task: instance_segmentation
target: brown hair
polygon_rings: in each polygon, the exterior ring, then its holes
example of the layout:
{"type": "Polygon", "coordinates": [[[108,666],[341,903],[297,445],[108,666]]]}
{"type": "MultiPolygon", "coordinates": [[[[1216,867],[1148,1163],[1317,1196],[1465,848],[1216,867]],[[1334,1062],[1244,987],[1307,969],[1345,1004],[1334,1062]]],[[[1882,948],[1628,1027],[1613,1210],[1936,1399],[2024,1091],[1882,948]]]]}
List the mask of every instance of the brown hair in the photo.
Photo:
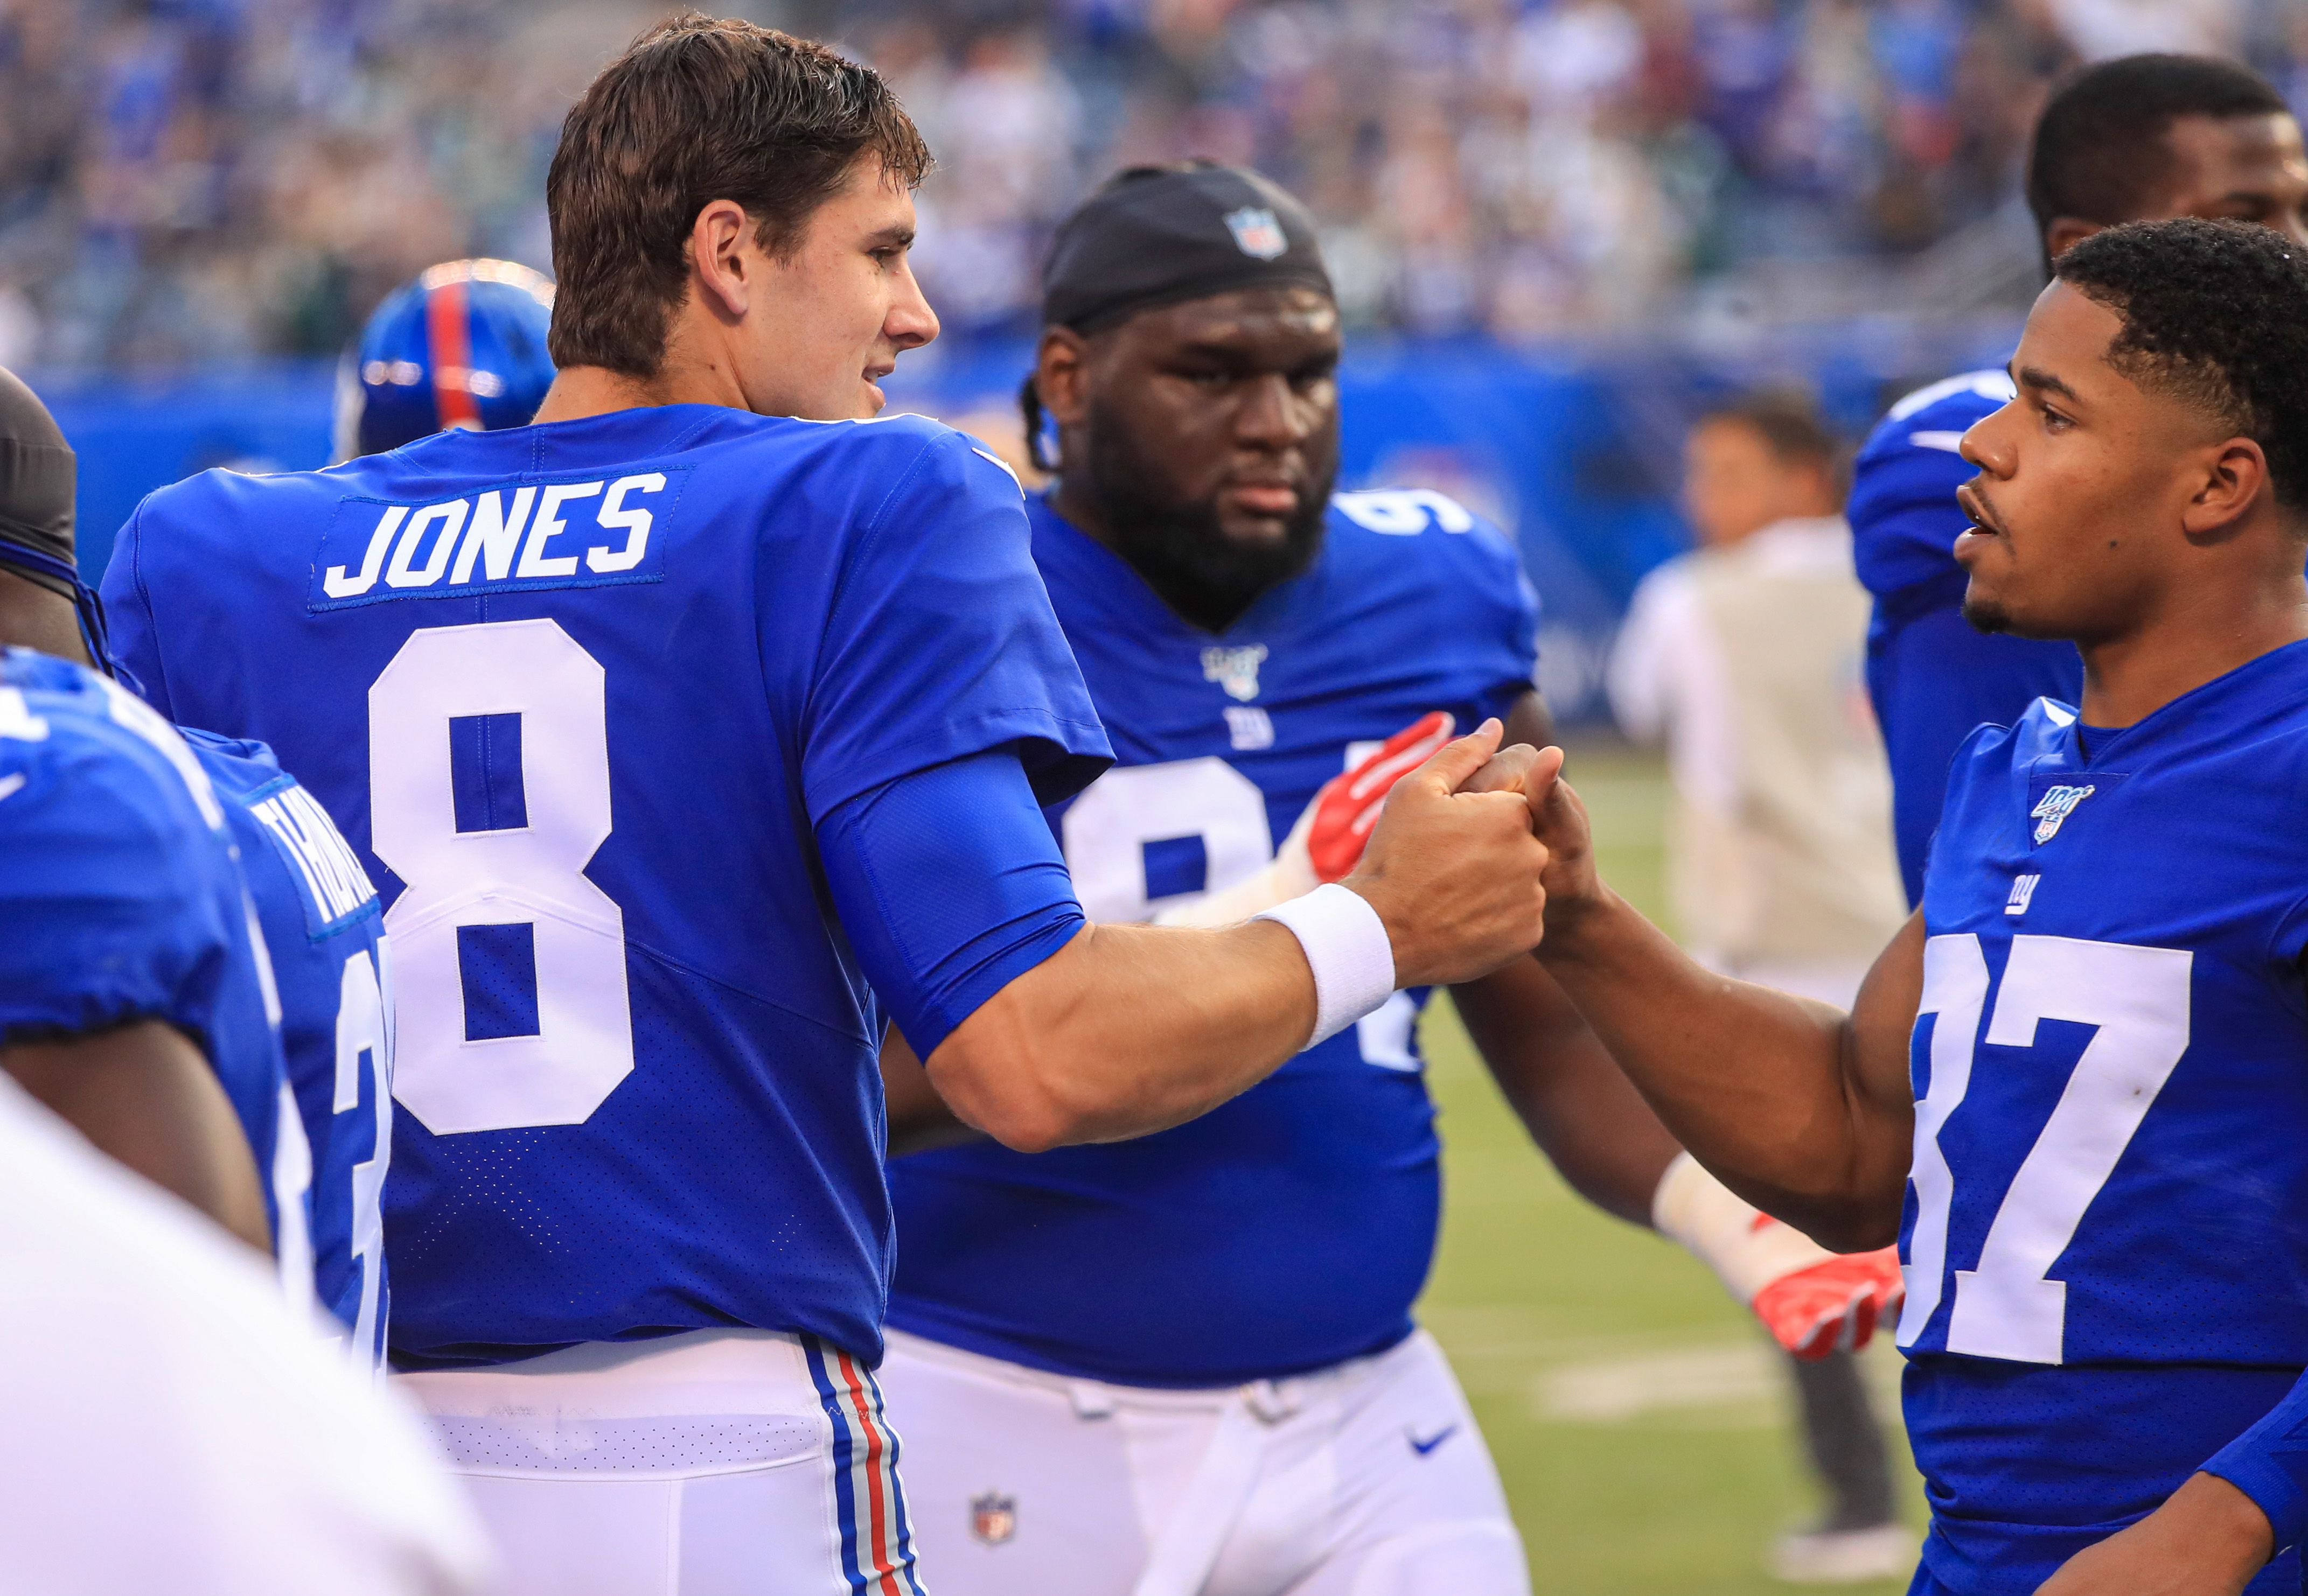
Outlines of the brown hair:
{"type": "Polygon", "coordinates": [[[1699,418],[1698,425],[1722,423],[1744,425],[1760,436],[1779,461],[1788,465],[1817,467],[1840,487],[1845,464],[1844,443],[1823,424],[1810,401],[1798,392],[1771,390],[1744,395],[1708,408],[1699,418]]]}
{"type": "Polygon", "coordinates": [[[797,246],[808,217],[840,188],[861,156],[877,157],[886,178],[917,185],[932,164],[927,146],[881,76],[818,44],[745,21],[685,13],[650,29],[595,79],[568,114],[547,176],[547,197],[557,287],[548,346],[556,365],[592,365],[642,379],[655,374],[662,359],[668,316],[685,296],[689,233],[701,210],[714,200],[733,200],[757,221],[761,246],[780,255],[797,246]]]}

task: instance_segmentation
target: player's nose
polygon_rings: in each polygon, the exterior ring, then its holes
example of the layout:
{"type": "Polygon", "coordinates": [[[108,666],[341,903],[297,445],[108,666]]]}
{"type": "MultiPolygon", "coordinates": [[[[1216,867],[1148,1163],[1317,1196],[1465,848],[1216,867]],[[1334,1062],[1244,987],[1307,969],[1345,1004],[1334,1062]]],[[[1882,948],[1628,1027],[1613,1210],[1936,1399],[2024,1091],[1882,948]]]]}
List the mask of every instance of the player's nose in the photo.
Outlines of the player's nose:
{"type": "Polygon", "coordinates": [[[900,350],[917,348],[934,341],[941,331],[941,322],[908,264],[902,270],[900,286],[891,302],[883,324],[883,335],[900,350]]]}

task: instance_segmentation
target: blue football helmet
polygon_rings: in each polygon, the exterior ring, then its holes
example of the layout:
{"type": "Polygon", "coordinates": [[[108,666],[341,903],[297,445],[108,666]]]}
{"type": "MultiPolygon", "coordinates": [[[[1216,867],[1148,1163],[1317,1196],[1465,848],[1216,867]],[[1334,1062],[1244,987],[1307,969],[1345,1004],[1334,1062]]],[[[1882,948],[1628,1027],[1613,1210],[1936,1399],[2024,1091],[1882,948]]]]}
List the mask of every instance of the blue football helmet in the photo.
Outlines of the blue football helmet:
{"type": "Polygon", "coordinates": [[[547,347],[554,285],[532,269],[499,260],[471,258],[433,266],[385,298],[340,367],[334,436],[338,459],[386,451],[446,428],[492,430],[528,424],[555,374],[547,347]]]}

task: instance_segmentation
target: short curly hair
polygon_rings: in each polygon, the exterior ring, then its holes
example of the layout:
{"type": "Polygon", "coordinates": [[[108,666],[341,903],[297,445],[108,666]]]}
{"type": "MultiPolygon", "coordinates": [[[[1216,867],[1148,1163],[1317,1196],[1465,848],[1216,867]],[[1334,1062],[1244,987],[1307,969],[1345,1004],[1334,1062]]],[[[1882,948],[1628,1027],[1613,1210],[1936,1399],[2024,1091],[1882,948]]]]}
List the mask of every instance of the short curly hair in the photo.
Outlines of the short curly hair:
{"type": "Polygon", "coordinates": [[[2295,510],[2308,502],[2308,252],[2269,228],[2248,223],[2183,219],[2120,225],[2081,240],[2055,262],[2054,277],[2115,313],[2126,324],[2109,347],[2109,362],[2142,388],[2192,404],[2262,448],[2278,502],[2295,510]]]}

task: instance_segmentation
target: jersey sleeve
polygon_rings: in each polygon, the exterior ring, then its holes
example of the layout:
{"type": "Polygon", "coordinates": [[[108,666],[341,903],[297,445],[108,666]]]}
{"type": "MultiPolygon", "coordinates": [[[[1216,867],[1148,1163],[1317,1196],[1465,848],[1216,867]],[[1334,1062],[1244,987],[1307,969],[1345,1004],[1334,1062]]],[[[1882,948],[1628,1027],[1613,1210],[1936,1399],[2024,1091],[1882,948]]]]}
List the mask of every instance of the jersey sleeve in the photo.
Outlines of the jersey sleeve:
{"type": "Polygon", "coordinates": [[[1479,566],[1475,583],[1485,605],[1475,662],[1477,692],[1485,714],[1504,717],[1521,697],[1535,687],[1537,665],[1537,630],[1541,601],[1523,566],[1520,554],[1511,537],[1500,528],[1473,516],[1474,527],[1463,536],[1479,566]]]}
{"type": "Polygon", "coordinates": [[[141,504],[118,534],[99,588],[106,614],[110,649],[117,665],[126,672],[128,684],[166,717],[175,721],[161,662],[150,595],[141,569],[144,506],[141,504]]]}
{"type": "Polygon", "coordinates": [[[1055,953],[1087,923],[1056,843],[1014,752],[988,751],[902,777],[843,803],[818,827],[819,847],[839,915],[873,987],[918,1056],[926,1059],[953,1029],[1009,982],[1055,953]]]}
{"type": "Polygon", "coordinates": [[[1012,748],[1036,794],[1046,803],[1077,793],[1112,761],[1110,747],[1030,556],[1029,527],[1015,477],[958,433],[933,437],[902,473],[853,539],[825,626],[802,725],[802,782],[812,820],[821,823],[845,802],[905,775],[993,749],[1012,748]]]}
{"type": "Polygon", "coordinates": [[[228,914],[237,906],[200,867],[225,868],[221,847],[186,803],[179,826],[165,794],[139,768],[93,749],[69,746],[59,729],[44,745],[0,741],[0,785],[13,786],[0,802],[0,1041],[32,1035],[92,1032],[147,1017],[199,1029],[184,995],[213,990],[224,981],[240,934],[228,914]]]}
{"type": "Polygon", "coordinates": [[[1853,531],[1855,568],[1861,581],[1882,604],[1897,604],[1904,593],[1929,603],[1952,584],[1958,596],[1965,577],[1953,557],[1953,545],[1969,523],[1955,500],[1956,490],[1978,473],[1959,452],[1961,434],[2007,399],[2010,382],[1998,373],[1981,373],[1921,405],[1908,408],[1933,390],[1898,405],[1871,435],[1856,460],[1847,516],[1853,531]]]}
{"type": "Polygon", "coordinates": [[[2206,1463],[2202,1471],[2225,1480],[2249,1497],[2267,1516],[2274,1533],[2274,1549],[2279,1552],[2308,1537],[2308,1377],[2304,1377],[2289,1394],[2257,1424],[2206,1463]]]}

